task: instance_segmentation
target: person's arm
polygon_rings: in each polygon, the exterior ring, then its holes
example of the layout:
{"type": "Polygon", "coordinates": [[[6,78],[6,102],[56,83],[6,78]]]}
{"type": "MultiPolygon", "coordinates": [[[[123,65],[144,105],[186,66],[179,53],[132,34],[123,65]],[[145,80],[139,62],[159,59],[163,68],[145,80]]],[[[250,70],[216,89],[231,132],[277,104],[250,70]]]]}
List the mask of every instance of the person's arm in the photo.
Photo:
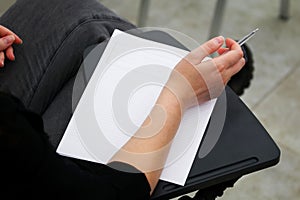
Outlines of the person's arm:
{"type": "Polygon", "coordinates": [[[224,37],[217,37],[205,43],[190,53],[178,63],[170,76],[168,81],[151,112],[143,124],[130,140],[117,152],[111,160],[111,162],[117,161],[127,163],[135,167],[144,173],[151,187],[151,194],[157,184],[163,168],[173,139],[180,124],[183,113],[189,108],[202,103],[219,95],[230,78],[241,69],[245,62],[243,58],[243,53],[239,45],[233,39],[226,39],[227,48],[221,48],[224,41],[224,37]],[[209,61],[201,62],[205,57],[217,51],[223,54],[209,61]]]}
{"type": "Polygon", "coordinates": [[[12,61],[15,60],[15,56],[14,54],[12,45],[15,44],[22,44],[22,40],[14,33],[8,29],[3,26],[0,25],[0,67],[3,67],[5,63],[5,57],[12,61]]]}

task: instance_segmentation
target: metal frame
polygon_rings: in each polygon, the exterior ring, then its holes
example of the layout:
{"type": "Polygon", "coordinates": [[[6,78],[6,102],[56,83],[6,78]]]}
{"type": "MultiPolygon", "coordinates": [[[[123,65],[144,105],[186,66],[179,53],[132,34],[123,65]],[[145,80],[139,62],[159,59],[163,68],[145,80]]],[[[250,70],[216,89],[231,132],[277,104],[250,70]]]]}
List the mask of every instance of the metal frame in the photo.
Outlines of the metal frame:
{"type": "Polygon", "coordinates": [[[279,13],[279,18],[284,20],[288,20],[290,16],[289,12],[290,8],[290,0],[281,0],[280,5],[280,9],[279,11],[280,15],[279,13]]]}
{"type": "Polygon", "coordinates": [[[139,27],[142,27],[146,25],[146,23],[148,15],[149,10],[150,2],[149,0],[141,0],[140,2],[140,6],[138,18],[138,23],[137,23],[139,27]]]}
{"type": "Polygon", "coordinates": [[[211,38],[219,35],[220,33],[222,23],[223,15],[224,17],[224,12],[227,1],[228,0],[217,0],[215,8],[214,14],[211,25],[209,33],[209,38],[211,38]]]}
{"type": "MultiPolygon", "coordinates": [[[[220,34],[221,27],[222,25],[222,21],[226,4],[227,0],[217,0],[214,13],[209,33],[209,38],[211,38],[220,34]]],[[[137,23],[139,27],[142,27],[146,25],[150,4],[150,0],[141,0],[140,2],[140,6],[138,18],[138,23],[137,23]]],[[[290,16],[289,14],[290,6],[290,0],[280,0],[279,18],[283,20],[288,20],[290,16]]]]}

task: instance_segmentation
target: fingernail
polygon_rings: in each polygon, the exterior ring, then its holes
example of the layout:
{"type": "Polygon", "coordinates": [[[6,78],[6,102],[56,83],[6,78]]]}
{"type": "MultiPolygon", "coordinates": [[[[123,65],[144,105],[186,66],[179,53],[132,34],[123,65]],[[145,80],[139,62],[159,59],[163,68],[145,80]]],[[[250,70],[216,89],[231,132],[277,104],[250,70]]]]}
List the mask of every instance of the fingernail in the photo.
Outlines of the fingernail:
{"type": "Polygon", "coordinates": [[[15,38],[13,35],[8,35],[10,36],[7,36],[3,38],[4,42],[8,45],[12,44],[14,42],[15,38]]]}
{"type": "Polygon", "coordinates": [[[4,61],[2,61],[1,60],[0,65],[1,68],[4,67],[4,61]]]}
{"type": "Polygon", "coordinates": [[[222,44],[223,44],[224,40],[224,37],[222,36],[217,36],[219,37],[215,37],[214,40],[217,45],[222,44]]]}

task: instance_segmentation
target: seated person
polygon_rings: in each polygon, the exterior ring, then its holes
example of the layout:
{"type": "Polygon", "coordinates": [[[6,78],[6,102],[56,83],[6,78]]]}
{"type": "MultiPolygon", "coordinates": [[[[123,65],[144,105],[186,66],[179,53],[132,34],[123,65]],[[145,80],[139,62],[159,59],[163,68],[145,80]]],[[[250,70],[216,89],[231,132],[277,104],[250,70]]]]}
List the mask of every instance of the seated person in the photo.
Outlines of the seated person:
{"type": "MultiPolygon", "coordinates": [[[[65,33],[50,36],[58,39],[54,41],[43,41],[49,36],[30,34],[27,28],[18,27],[18,21],[19,17],[12,13],[6,14],[0,23],[11,27],[12,31],[4,26],[0,26],[0,128],[1,180],[5,185],[2,189],[4,194],[9,194],[11,199],[19,197],[41,197],[40,194],[53,198],[70,197],[86,199],[92,198],[115,199],[149,199],[157,184],[168,153],[170,142],[177,132],[182,116],[187,109],[202,103],[219,95],[231,77],[239,71],[245,63],[242,50],[234,40],[227,38],[225,42],[227,47],[223,49],[224,38],[220,36],[208,41],[192,51],[177,64],[148,117],[134,135],[113,157],[107,166],[93,163],[84,164],[56,154],[55,149],[48,139],[43,126],[43,121],[40,116],[49,105],[53,91],[57,91],[70,76],[65,74],[74,74],[78,68],[74,69],[72,63],[61,66],[52,66],[50,62],[45,69],[40,69],[41,63],[48,62],[48,52],[52,51],[58,40],[67,40],[65,33]],[[217,51],[221,55],[205,62],[201,62],[205,57],[217,51]],[[156,156],[145,156],[151,152],[155,152],[161,150],[156,156]],[[155,136],[145,139],[140,137],[150,133],[155,136]],[[45,83],[47,87],[47,92],[40,92],[40,88],[45,87],[45,83]],[[33,49],[28,52],[28,46],[39,49],[38,53],[33,49]],[[10,17],[17,17],[12,20],[4,20],[10,17]],[[164,112],[163,118],[160,113],[164,112]],[[41,55],[45,57],[35,57],[41,55]],[[52,70],[51,66],[57,70],[52,70]],[[221,77],[221,81],[216,77],[221,77]]],[[[133,28],[133,26],[122,21],[116,23],[114,18],[105,17],[106,25],[111,22],[109,35],[114,28],[126,27],[125,29],[133,28]]],[[[68,1],[64,1],[65,8],[60,7],[56,9],[69,9],[68,1]]],[[[39,22],[28,19],[29,23],[37,23],[36,26],[44,26],[39,22]]],[[[63,4],[56,0],[49,4],[56,8],[55,4],[63,4]]],[[[24,5],[21,10],[31,9],[32,5],[24,5]]],[[[33,4],[41,6],[48,0],[33,4]]],[[[101,11],[110,13],[100,5],[101,11]]],[[[75,4],[80,0],[70,0],[75,4]]],[[[108,33],[103,30],[102,36],[108,33]]],[[[30,0],[23,0],[20,4],[30,0]]],[[[51,26],[60,26],[55,24],[51,26]]]]}

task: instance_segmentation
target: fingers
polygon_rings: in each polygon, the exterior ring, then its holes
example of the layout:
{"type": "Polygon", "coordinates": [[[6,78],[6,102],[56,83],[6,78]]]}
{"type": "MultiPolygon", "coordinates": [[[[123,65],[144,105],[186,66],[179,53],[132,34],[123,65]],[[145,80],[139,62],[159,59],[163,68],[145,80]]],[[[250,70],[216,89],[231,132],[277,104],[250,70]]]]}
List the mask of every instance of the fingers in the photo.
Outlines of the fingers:
{"type": "Polygon", "coordinates": [[[245,64],[246,62],[244,58],[241,59],[235,64],[228,69],[228,71],[230,75],[229,79],[228,80],[232,77],[230,76],[232,76],[239,72],[245,64]]]}
{"type": "Polygon", "coordinates": [[[15,41],[15,37],[13,35],[10,35],[0,38],[0,51],[2,51],[6,49],[11,46],[14,42],[15,41]]]}
{"type": "Polygon", "coordinates": [[[228,69],[228,71],[230,74],[232,76],[241,70],[241,69],[245,64],[245,59],[243,57],[243,52],[239,44],[235,41],[229,38],[226,39],[226,44],[229,49],[234,51],[235,53],[235,50],[238,56],[237,57],[238,60],[238,57],[241,57],[237,62],[228,69]]]}
{"type": "Polygon", "coordinates": [[[15,59],[15,58],[12,46],[11,46],[7,48],[6,52],[6,56],[9,60],[14,61],[15,59]]]}
{"type": "Polygon", "coordinates": [[[23,42],[20,37],[8,29],[1,25],[0,26],[0,67],[2,67],[4,66],[5,58],[9,59],[9,60],[13,61],[15,60],[14,51],[12,45],[15,44],[22,44],[23,42]]]}
{"type": "Polygon", "coordinates": [[[197,65],[206,57],[215,52],[221,47],[224,42],[224,38],[221,36],[217,37],[216,37],[208,41],[202,45],[190,52],[186,57],[187,60],[192,64],[197,65]]]}
{"type": "MultiPolygon", "coordinates": [[[[11,46],[7,48],[6,52],[6,56],[9,60],[14,61],[15,59],[14,52],[13,54],[13,49],[11,46]]],[[[4,67],[5,63],[5,55],[4,51],[1,51],[0,54],[0,68],[4,67]]]]}
{"type": "Polygon", "coordinates": [[[221,48],[217,51],[219,55],[221,55],[230,50],[227,48],[221,48]]]}
{"type": "Polygon", "coordinates": [[[224,70],[226,70],[237,63],[241,59],[243,58],[243,52],[240,50],[230,50],[232,51],[228,51],[226,54],[222,54],[222,55],[217,57],[213,59],[219,70],[221,73],[224,70]]]}
{"type": "Polygon", "coordinates": [[[220,73],[223,74],[222,76],[224,83],[227,83],[230,78],[235,74],[244,66],[245,62],[244,58],[243,57],[243,52],[240,47],[234,40],[230,39],[226,39],[226,44],[228,48],[221,48],[221,49],[217,51],[222,54],[221,55],[213,59],[213,61],[216,65],[220,73]]]}
{"type": "Polygon", "coordinates": [[[12,35],[16,38],[15,39],[14,43],[17,44],[22,44],[23,42],[21,38],[13,32],[1,25],[0,26],[0,37],[3,37],[8,35],[12,35]]]}
{"type": "Polygon", "coordinates": [[[226,48],[222,48],[218,49],[218,53],[222,55],[220,56],[215,58],[216,61],[220,63],[222,63],[227,66],[229,63],[229,66],[231,66],[240,60],[243,56],[243,52],[241,48],[238,43],[233,40],[229,38],[227,38],[225,42],[227,47],[226,48]],[[226,53],[226,54],[223,53],[227,52],[226,53]]]}
{"type": "Polygon", "coordinates": [[[4,61],[5,57],[4,52],[1,51],[0,54],[0,68],[4,67],[4,61]]]}
{"type": "Polygon", "coordinates": [[[16,38],[14,43],[17,44],[22,44],[23,42],[23,41],[20,37],[15,34],[14,33],[15,38],[16,38]]]}
{"type": "Polygon", "coordinates": [[[230,50],[241,50],[242,52],[242,50],[239,44],[234,40],[230,38],[227,38],[225,42],[226,43],[226,47],[230,50]]]}

